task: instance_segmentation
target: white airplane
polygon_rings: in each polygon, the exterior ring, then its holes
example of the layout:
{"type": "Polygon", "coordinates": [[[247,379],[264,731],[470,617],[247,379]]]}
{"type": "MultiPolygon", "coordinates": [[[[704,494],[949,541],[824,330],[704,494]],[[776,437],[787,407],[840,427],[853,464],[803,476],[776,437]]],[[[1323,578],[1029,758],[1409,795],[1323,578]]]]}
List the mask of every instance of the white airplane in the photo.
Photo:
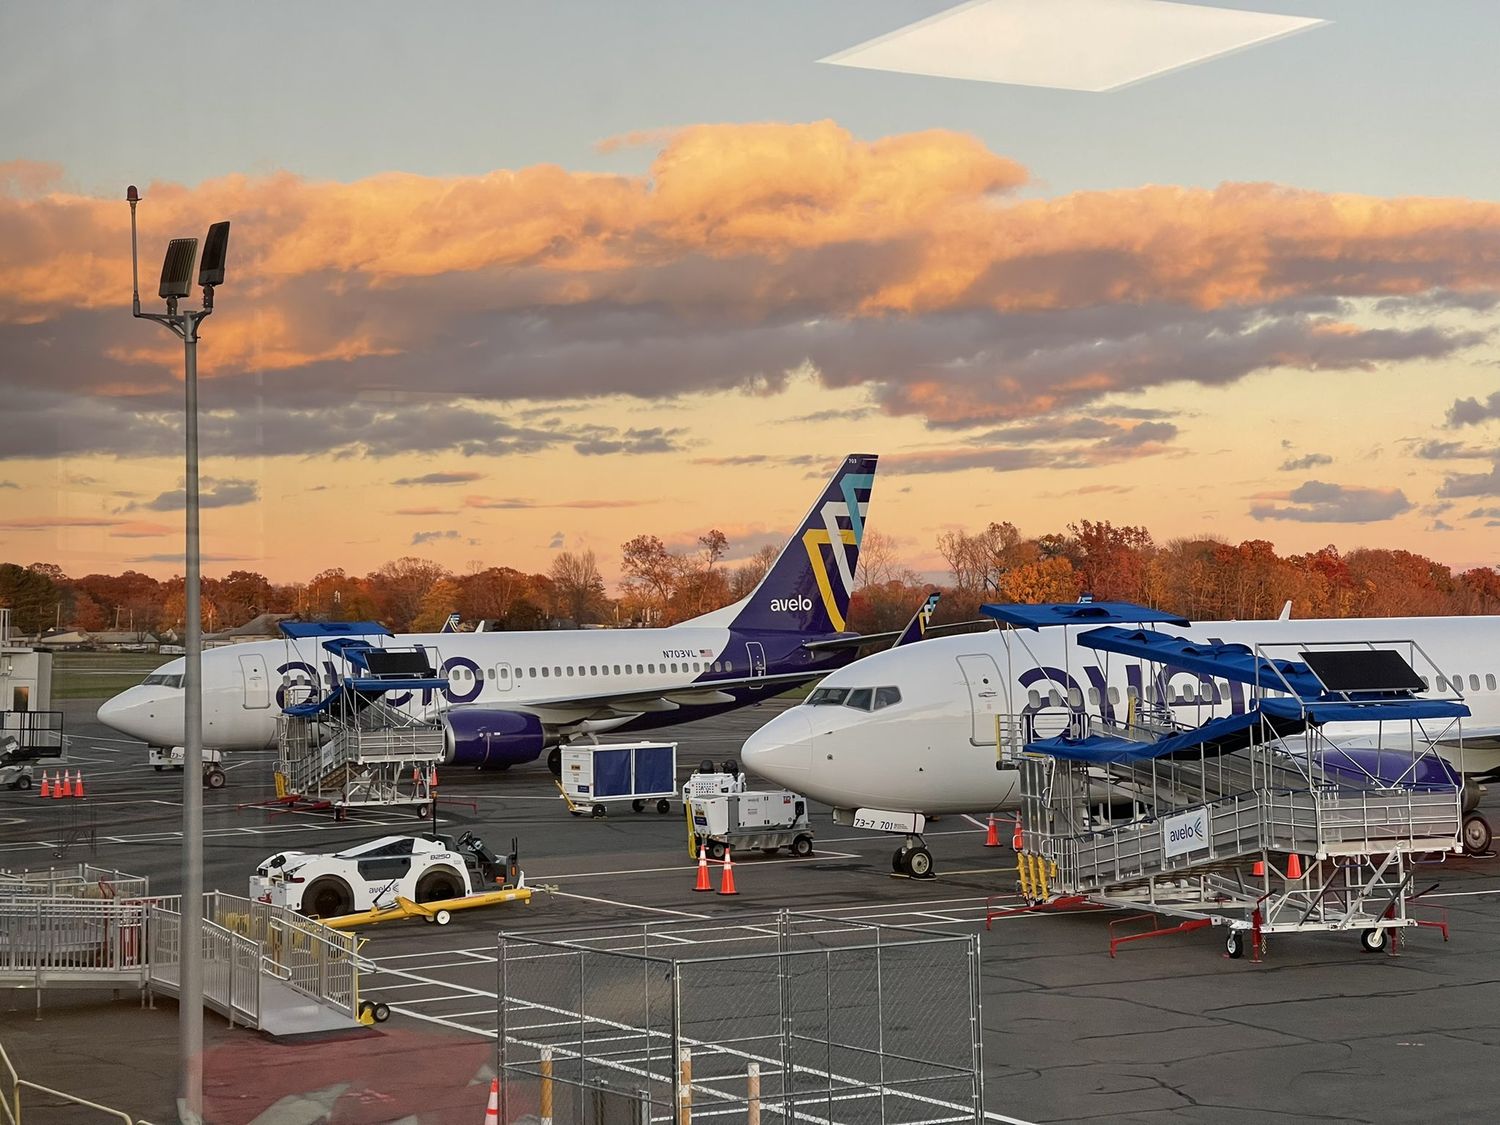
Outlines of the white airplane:
{"type": "MultiPolygon", "coordinates": [[[[418,649],[446,687],[386,696],[385,703],[440,720],[446,731],[446,763],[501,770],[549,752],[549,766],[557,772],[562,743],[606,731],[647,729],[683,722],[752,704],[844,665],[874,639],[846,631],[846,620],[878,457],[863,453],[846,457],[754,592],[735,604],[668,628],[531,632],[438,633],[394,636],[376,623],[286,623],[284,639],[224,646],[202,654],[204,747],[222,751],[273,747],[282,705],[332,693],[351,672],[360,672],[359,652],[366,649],[418,649]]],[[[102,705],[99,721],[157,748],[182,744],[184,737],[183,659],[176,659],[102,705]]]]}
{"type": "MultiPolygon", "coordinates": [[[[926,815],[982,814],[1020,807],[1019,771],[997,752],[997,717],[1051,714],[1056,729],[1074,712],[1125,707],[1142,698],[1142,663],[1104,660],[1076,643],[1079,628],[1047,628],[1035,632],[1007,630],[928,639],[919,645],[877,652],[827,676],[802,704],[783,712],[752,735],[741,750],[745,769],[833,807],[836,823],[906,836],[893,858],[893,868],[911,874],[930,874],[933,859],[921,838],[926,815]]],[[[1261,645],[1413,641],[1435,666],[1436,693],[1463,700],[1472,713],[1462,724],[1462,751],[1444,744],[1437,747],[1473,783],[1500,777],[1500,616],[1372,619],[1319,619],[1201,623],[1169,632],[1199,641],[1261,645]]],[[[1176,670],[1148,687],[1147,696],[1164,701],[1182,723],[1191,726],[1246,708],[1245,686],[1176,670]]],[[[1464,845],[1472,852],[1486,850],[1490,827],[1473,813],[1465,821],[1464,845]]],[[[1466,787],[1466,810],[1477,800],[1478,787],[1466,787]]],[[[1295,659],[1291,646],[1275,654],[1295,659]]]]}

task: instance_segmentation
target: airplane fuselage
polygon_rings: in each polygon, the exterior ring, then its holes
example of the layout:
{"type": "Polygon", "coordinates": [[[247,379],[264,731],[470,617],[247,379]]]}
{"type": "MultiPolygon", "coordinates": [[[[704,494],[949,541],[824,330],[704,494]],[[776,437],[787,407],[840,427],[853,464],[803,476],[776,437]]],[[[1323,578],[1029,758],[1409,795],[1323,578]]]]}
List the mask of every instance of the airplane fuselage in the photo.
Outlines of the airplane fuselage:
{"type": "MultiPolygon", "coordinates": [[[[414,716],[430,717],[454,707],[515,708],[548,718],[548,701],[626,692],[659,693],[661,701],[644,701],[639,712],[620,714],[605,706],[585,715],[576,707],[558,708],[555,724],[582,733],[653,728],[758,702],[788,685],[743,685],[743,680],[800,673],[813,675],[847,664],[854,655],[849,651],[811,652],[802,647],[802,634],[752,632],[720,627],[677,626],[659,629],[373,635],[364,638],[378,648],[422,646],[446,687],[388,694],[384,701],[414,716]],[[704,691],[719,681],[739,684],[721,692],[704,691]]],[[[242,643],[210,649],[203,654],[204,745],[219,750],[262,749],[276,743],[278,718],[284,703],[327,694],[352,672],[347,661],[312,637],[242,643]]],[[[182,740],[182,658],[159,667],[144,683],[121,694],[100,709],[102,720],[155,746],[179,745],[182,740]]]]}
{"type": "MultiPolygon", "coordinates": [[[[870,656],[828,676],[804,704],[781,714],[746,741],[742,756],[747,769],[832,806],[933,814],[993,811],[1017,806],[1018,772],[997,759],[997,717],[1032,715],[1040,733],[1058,733],[1072,712],[1121,716],[1145,694],[1169,708],[1180,723],[1191,726],[1246,708],[1252,692],[1246,685],[1170,668],[1148,685],[1140,662],[1118,657],[1108,659],[1076,644],[1077,628],[995,632],[934,639],[870,656]],[[871,710],[818,701],[845,688],[896,689],[901,701],[871,710]]],[[[1266,655],[1296,660],[1296,644],[1414,641],[1420,651],[1412,665],[1436,682],[1437,694],[1463,698],[1472,711],[1463,728],[1494,732],[1500,725],[1500,617],[1261,621],[1206,623],[1165,631],[1198,639],[1267,646],[1266,655]]],[[[1464,771],[1483,775],[1500,764],[1492,735],[1464,751],[1464,771]]]]}

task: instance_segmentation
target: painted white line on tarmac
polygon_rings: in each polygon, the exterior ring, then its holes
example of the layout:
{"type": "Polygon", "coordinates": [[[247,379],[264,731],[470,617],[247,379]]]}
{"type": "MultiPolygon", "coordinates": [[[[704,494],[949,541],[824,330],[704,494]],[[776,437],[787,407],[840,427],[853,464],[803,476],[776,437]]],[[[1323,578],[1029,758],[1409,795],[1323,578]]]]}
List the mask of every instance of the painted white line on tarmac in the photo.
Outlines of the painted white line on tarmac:
{"type": "Polygon", "coordinates": [[[622,908],[640,910],[698,920],[708,920],[711,915],[623,902],[616,900],[561,891],[552,891],[548,893],[560,897],[574,899],[622,908]]]}
{"type": "MultiPolygon", "coordinates": [[[[629,869],[604,870],[570,873],[543,873],[529,874],[528,878],[533,882],[602,877],[615,877],[661,873],[684,872],[690,873],[695,869],[696,859],[676,865],[629,869]]],[[[802,857],[787,856],[774,860],[776,864],[817,862],[828,859],[862,859],[867,858],[854,853],[819,851],[812,856],[802,857]]],[[[737,866],[744,866],[748,871],[772,863],[770,856],[756,859],[737,861],[737,866]]],[[[716,865],[721,861],[710,861],[716,865]]]]}

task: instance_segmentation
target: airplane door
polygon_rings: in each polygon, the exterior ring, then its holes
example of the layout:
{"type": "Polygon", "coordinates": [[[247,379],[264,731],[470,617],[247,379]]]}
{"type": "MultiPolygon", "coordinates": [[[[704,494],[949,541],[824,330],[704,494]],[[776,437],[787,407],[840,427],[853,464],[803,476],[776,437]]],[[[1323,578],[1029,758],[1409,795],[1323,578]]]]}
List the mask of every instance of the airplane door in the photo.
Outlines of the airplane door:
{"type": "Polygon", "coordinates": [[[966,682],[971,703],[972,725],[970,742],[974,745],[994,745],[996,740],[996,717],[1001,711],[1002,701],[1000,673],[994,659],[987,654],[959,655],[957,661],[966,682]]]}
{"type": "Polygon", "coordinates": [[[501,693],[509,691],[513,687],[512,667],[505,663],[500,663],[494,667],[493,687],[496,691],[501,693]]]}
{"type": "Polygon", "coordinates": [[[244,708],[249,709],[263,709],[270,706],[271,699],[266,664],[263,656],[258,655],[243,655],[239,657],[244,684],[244,708]]]}
{"type": "Polygon", "coordinates": [[[766,676],[766,659],[762,643],[757,642],[747,642],[746,646],[751,679],[766,676]]]}

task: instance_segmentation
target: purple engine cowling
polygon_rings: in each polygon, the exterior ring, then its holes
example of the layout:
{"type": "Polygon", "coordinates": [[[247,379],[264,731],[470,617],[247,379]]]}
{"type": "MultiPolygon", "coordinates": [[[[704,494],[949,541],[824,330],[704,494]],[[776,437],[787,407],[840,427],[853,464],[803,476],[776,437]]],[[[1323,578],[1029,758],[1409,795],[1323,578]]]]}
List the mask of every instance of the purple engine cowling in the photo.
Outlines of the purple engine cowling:
{"type": "Polygon", "coordinates": [[[1328,773],[1360,783],[1367,783],[1373,779],[1389,784],[1427,790],[1452,788],[1460,791],[1462,798],[1461,809],[1466,815],[1478,805],[1482,789],[1463,778],[1451,764],[1435,754],[1425,754],[1415,759],[1409,751],[1353,747],[1341,747],[1324,751],[1320,760],[1328,773]]]}
{"type": "Polygon", "coordinates": [[[448,710],[442,716],[445,738],[445,764],[478,768],[501,768],[538,759],[545,747],[545,738],[541,722],[535,715],[507,710],[461,707],[448,710]]]}

